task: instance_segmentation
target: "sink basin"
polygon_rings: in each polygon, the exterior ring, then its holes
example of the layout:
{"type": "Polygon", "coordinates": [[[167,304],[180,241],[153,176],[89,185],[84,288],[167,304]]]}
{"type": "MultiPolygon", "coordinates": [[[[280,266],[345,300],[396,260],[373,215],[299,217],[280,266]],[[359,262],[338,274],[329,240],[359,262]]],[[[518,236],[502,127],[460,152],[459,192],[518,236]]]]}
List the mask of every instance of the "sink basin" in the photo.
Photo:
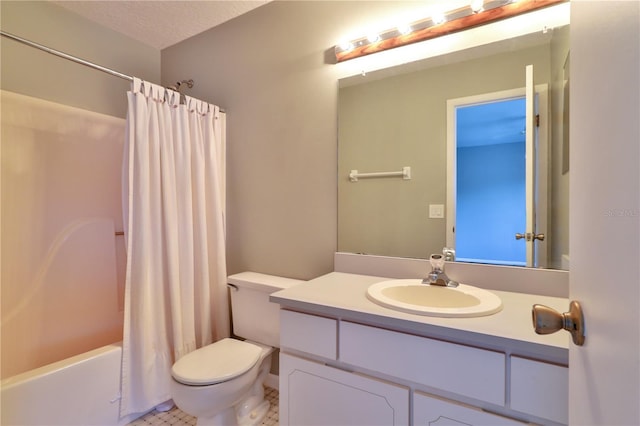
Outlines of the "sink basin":
{"type": "Polygon", "coordinates": [[[442,317],[474,317],[490,315],[500,311],[502,307],[501,299],[492,292],[460,283],[458,287],[445,287],[423,284],[420,279],[399,279],[384,281],[371,285],[367,291],[368,298],[375,303],[393,309],[404,312],[429,316],[442,317]]]}

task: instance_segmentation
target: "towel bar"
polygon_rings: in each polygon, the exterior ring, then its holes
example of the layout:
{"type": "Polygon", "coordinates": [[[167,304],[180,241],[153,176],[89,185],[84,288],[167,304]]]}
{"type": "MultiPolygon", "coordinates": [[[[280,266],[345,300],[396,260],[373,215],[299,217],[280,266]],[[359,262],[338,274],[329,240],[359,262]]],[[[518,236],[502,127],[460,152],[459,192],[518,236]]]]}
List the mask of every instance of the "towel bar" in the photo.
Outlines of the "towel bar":
{"type": "Polygon", "coordinates": [[[390,177],[401,177],[405,180],[411,180],[411,167],[408,166],[397,172],[378,172],[362,173],[358,173],[358,170],[351,170],[349,176],[350,182],[357,182],[359,178],[367,178],[390,177]]]}

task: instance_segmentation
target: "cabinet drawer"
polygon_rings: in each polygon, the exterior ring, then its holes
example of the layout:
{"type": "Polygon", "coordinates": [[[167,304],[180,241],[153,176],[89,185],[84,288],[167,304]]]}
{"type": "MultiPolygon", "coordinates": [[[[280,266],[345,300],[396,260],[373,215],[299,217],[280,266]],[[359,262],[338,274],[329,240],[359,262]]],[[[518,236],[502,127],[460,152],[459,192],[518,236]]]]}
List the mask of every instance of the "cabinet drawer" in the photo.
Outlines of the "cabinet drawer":
{"type": "Polygon", "coordinates": [[[413,401],[414,425],[429,425],[448,424],[482,426],[521,426],[525,424],[520,421],[485,412],[480,409],[424,394],[415,391],[413,401]]]}
{"type": "Polygon", "coordinates": [[[500,353],[377,328],[343,321],[340,326],[340,361],[403,379],[499,405],[505,405],[505,355],[500,353]]]}
{"type": "Polygon", "coordinates": [[[511,356],[511,409],[530,414],[564,424],[568,424],[568,368],[533,360],[511,356]]]}
{"type": "Polygon", "coordinates": [[[280,310],[280,347],[285,350],[288,348],[305,352],[330,359],[335,360],[337,356],[337,320],[286,310],[280,310]]]}

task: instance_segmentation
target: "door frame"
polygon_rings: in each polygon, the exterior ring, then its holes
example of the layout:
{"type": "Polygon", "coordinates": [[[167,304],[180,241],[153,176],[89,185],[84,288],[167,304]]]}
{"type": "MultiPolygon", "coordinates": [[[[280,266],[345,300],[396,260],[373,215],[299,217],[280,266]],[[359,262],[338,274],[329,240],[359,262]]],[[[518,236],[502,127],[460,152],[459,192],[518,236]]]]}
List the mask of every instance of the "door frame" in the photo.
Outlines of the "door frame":
{"type": "MultiPolygon", "coordinates": [[[[535,194],[536,203],[535,214],[535,233],[542,231],[546,236],[544,243],[534,239],[535,260],[534,267],[546,267],[547,255],[547,249],[549,245],[547,232],[548,228],[549,169],[549,89],[548,84],[539,84],[535,87],[537,113],[540,117],[537,133],[536,161],[538,165],[535,178],[536,183],[535,194]],[[540,169],[545,173],[539,173],[540,169]]],[[[525,97],[526,93],[526,87],[521,88],[511,89],[451,99],[447,99],[447,141],[446,212],[445,216],[446,242],[446,247],[455,249],[456,197],[457,186],[456,171],[457,158],[456,143],[456,107],[467,106],[525,97]]],[[[490,263],[500,264],[496,260],[490,263]]]]}

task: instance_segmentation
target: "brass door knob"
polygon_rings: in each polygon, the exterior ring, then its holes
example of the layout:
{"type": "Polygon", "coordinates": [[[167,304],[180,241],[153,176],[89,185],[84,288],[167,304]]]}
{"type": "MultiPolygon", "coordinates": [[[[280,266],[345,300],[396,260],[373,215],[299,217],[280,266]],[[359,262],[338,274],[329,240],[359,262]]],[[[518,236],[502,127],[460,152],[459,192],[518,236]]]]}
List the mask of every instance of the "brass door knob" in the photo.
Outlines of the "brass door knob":
{"type": "Polygon", "coordinates": [[[585,340],[584,325],[584,318],[580,304],[575,301],[571,301],[569,311],[562,314],[552,308],[538,304],[533,305],[532,312],[532,317],[534,329],[536,333],[541,335],[550,334],[562,329],[569,331],[571,333],[574,344],[582,346],[585,340]]]}

